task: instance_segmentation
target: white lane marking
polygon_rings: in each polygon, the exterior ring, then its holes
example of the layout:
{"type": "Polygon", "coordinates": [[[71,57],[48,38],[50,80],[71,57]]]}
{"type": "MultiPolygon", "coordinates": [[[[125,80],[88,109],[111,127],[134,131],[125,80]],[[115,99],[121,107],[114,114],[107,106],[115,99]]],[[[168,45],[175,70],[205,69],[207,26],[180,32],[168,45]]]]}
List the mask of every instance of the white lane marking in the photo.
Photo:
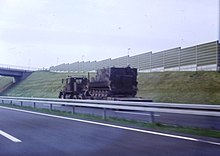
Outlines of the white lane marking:
{"type": "Polygon", "coordinates": [[[1,130],[0,131],[0,135],[1,135],[16,143],[22,142],[22,141],[7,133],[1,130]]]}
{"type": "Polygon", "coordinates": [[[12,108],[0,106],[0,108],[11,110],[22,112],[38,115],[50,117],[62,119],[76,121],[86,123],[98,125],[109,127],[121,129],[126,130],[138,132],[150,134],[162,136],[167,137],[178,139],[186,140],[191,141],[205,143],[220,146],[220,142],[215,142],[201,139],[191,138],[193,137],[188,137],[177,135],[168,134],[164,133],[157,132],[145,130],[140,129],[132,128],[121,126],[114,125],[110,124],[102,123],[91,121],[90,121],[79,119],[72,118],[59,116],[47,114],[36,112],[29,111],[25,110],[23,110],[12,108]]]}
{"type": "MultiPolygon", "coordinates": [[[[114,111],[117,113],[128,114],[137,115],[141,115],[150,116],[152,114],[144,113],[133,112],[121,111],[114,111]]],[[[161,115],[155,114],[153,115],[155,116],[159,116],[161,115]]]]}

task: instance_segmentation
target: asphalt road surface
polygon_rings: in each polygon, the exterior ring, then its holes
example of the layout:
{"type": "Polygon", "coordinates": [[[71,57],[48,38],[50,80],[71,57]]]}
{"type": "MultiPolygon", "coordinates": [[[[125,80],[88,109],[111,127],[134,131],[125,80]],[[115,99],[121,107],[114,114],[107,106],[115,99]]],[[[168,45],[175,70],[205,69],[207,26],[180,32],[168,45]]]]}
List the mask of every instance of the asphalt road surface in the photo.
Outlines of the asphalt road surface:
{"type": "Polygon", "coordinates": [[[70,118],[60,118],[55,116],[29,113],[21,111],[11,110],[0,107],[0,156],[144,156],[148,155],[151,156],[166,156],[164,155],[173,156],[219,156],[220,150],[220,140],[215,139],[210,142],[205,138],[198,140],[194,138],[171,135],[144,130],[133,129],[129,128],[81,120],[77,120],[70,118]],[[18,140],[13,141],[13,137],[18,140]],[[4,134],[10,135],[10,137],[4,134]]]}

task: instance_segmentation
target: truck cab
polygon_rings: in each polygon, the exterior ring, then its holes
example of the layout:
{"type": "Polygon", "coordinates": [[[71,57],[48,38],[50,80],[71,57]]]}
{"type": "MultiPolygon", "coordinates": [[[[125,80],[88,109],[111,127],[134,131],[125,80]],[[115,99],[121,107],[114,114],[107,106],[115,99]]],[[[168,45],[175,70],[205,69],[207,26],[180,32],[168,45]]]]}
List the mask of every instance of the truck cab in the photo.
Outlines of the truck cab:
{"type": "Polygon", "coordinates": [[[67,77],[66,79],[62,79],[63,88],[60,92],[59,94],[59,98],[63,98],[64,99],[68,98],[69,99],[75,99],[73,98],[78,99],[85,98],[85,95],[88,89],[88,79],[85,77],[67,77]]]}

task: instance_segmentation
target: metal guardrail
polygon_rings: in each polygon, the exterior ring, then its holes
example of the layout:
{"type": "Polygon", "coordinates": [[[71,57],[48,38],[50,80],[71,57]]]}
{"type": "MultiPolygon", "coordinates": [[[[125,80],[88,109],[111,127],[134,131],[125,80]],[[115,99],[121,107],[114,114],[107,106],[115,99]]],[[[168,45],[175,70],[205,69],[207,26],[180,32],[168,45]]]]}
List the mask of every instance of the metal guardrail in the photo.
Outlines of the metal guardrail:
{"type": "Polygon", "coordinates": [[[157,112],[164,113],[168,113],[185,114],[192,115],[211,116],[220,117],[220,105],[214,105],[192,104],[185,104],[165,103],[143,102],[138,102],[118,101],[96,100],[84,100],[68,99],[64,99],[42,98],[38,98],[18,97],[14,97],[0,96],[0,100],[4,105],[5,101],[10,101],[11,105],[14,102],[20,102],[21,107],[22,106],[24,101],[25,102],[31,102],[33,103],[33,107],[36,108],[36,104],[39,103],[49,104],[51,111],[53,109],[53,105],[63,105],[72,106],[72,113],[75,113],[75,107],[81,107],[96,108],[103,109],[103,119],[106,119],[106,110],[109,109],[121,110],[134,111],[139,111],[150,112],[149,122],[154,122],[154,113],[157,112]]]}

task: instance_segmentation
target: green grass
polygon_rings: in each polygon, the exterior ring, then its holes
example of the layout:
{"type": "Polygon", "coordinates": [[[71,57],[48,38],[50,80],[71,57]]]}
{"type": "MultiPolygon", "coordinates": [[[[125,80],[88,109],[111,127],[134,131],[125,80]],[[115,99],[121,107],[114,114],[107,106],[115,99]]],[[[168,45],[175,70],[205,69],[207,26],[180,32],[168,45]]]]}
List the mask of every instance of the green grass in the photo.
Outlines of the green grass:
{"type": "Polygon", "coordinates": [[[169,72],[147,73],[140,73],[138,77],[139,87],[138,96],[152,99],[158,102],[167,102],[186,103],[190,103],[213,104],[220,104],[220,73],[216,72],[207,72],[201,71],[199,72],[169,72]]]}
{"type": "Polygon", "coordinates": [[[13,79],[10,77],[9,77],[3,76],[5,77],[0,77],[0,88],[1,88],[12,82],[13,79]]]}
{"type": "MultiPolygon", "coordinates": [[[[205,72],[201,71],[199,72],[166,72],[144,73],[139,73],[138,78],[138,88],[139,88],[137,96],[146,98],[158,102],[164,102],[187,103],[215,104],[220,104],[220,73],[216,72],[205,72]]],[[[82,75],[86,76],[86,73],[55,73],[43,71],[38,71],[40,72],[35,72],[26,79],[13,88],[6,92],[5,95],[14,96],[37,97],[44,97],[57,98],[59,92],[62,88],[61,80],[69,75],[82,75]]]]}
{"type": "MultiPolygon", "coordinates": [[[[66,76],[74,75],[72,74],[74,73],[56,73],[44,71],[38,71],[40,72],[35,72],[32,74],[25,80],[16,85],[16,86],[4,94],[9,96],[13,96],[32,97],[44,97],[57,98],[60,90],[62,89],[62,79],[68,77],[66,76]]],[[[74,74],[75,75],[79,76],[82,75],[86,75],[82,73],[80,74],[74,74]]]]}
{"type": "Polygon", "coordinates": [[[6,86],[13,81],[13,78],[9,77],[7,77],[3,76],[5,77],[0,77],[0,89],[6,86]]]}
{"type": "Polygon", "coordinates": [[[220,131],[218,130],[205,129],[192,127],[175,126],[169,125],[164,125],[160,123],[149,123],[133,120],[124,119],[120,118],[112,117],[107,117],[106,120],[103,120],[101,116],[94,115],[90,114],[83,114],[68,112],[56,110],[53,110],[51,111],[47,109],[43,109],[30,107],[24,106],[21,107],[16,105],[10,105],[0,104],[2,106],[20,109],[38,112],[55,115],[69,117],[71,117],[79,119],[84,119],[94,121],[102,122],[106,123],[115,124],[123,126],[127,126],[137,128],[152,130],[155,130],[170,133],[175,133],[188,134],[197,136],[201,136],[215,138],[220,138],[220,131]]]}

